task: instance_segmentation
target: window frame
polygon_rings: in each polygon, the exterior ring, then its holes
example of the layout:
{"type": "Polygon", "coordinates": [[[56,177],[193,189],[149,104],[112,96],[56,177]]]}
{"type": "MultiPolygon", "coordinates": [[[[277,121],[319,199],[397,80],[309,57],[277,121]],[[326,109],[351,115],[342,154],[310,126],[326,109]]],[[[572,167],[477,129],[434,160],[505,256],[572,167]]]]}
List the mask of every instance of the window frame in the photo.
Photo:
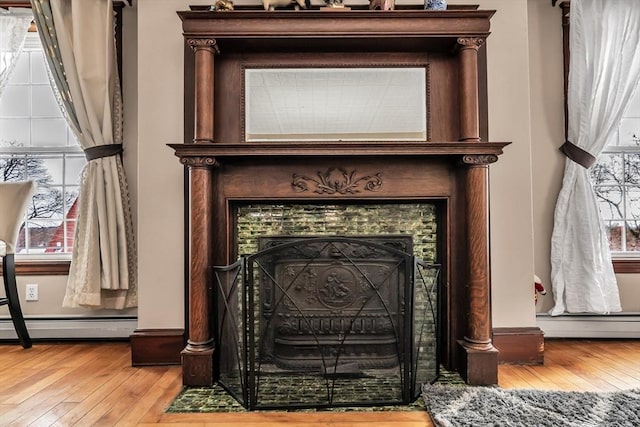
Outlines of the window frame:
{"type": "MultiPolygon", "coordinates": [[[[569,17],[570,11],[570,0],[566,0],[559,3],[559,6],[562,11],[563,45],[563,59],[564,81],[564,131],[565,142],[568,138],[568,106],[567,102],[568,86],[568,80],[570,65],[570,46],[569,42],[570,32],[570,21],[569,17]]],[[[625,252],[612,252],[612,260],[614,272],[619,274],[640,273],[640,253],[636,254],[625,252]]],[[[552,6],[555,6],[557,0],[552,0],[552,6]]]]}

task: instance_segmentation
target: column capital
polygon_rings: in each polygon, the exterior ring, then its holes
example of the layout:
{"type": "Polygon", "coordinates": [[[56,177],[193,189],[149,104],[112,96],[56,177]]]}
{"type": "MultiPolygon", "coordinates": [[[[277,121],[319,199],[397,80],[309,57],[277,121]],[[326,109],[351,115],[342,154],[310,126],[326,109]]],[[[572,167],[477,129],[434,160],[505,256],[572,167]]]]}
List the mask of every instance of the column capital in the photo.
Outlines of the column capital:
{"type": "Polygon", "coordinates": [[[458,49],[461,50],[469,49],[473,49],[477,51],[479,47],[483,45],[485,41],[485,38],[475,37],[461,37],[457,39],[458,49]]]}
{"type": "Polygon", "coordinates": [[[187,44],[195,51],[202,49],[211,49],[216,53],[220,53],[219,48],[215,39],[209,38],[191,38],[187,40],[187,44]]]}
{"type": "Polygon", "coordinates": [[[211,156],[192,156],[188,157],[180,157],[180,163],[187,166],[191,168],[210,168],[214,167],[218,165],[216,158],[211,156]]]}
{"type": "Polygon", "coordinates": [[[481,166],[488,165],[494,163],[498,160],[498,156],[494,154],[471,154],[462,156],[462,163],[469,165],[476,165],[481,166]]]}

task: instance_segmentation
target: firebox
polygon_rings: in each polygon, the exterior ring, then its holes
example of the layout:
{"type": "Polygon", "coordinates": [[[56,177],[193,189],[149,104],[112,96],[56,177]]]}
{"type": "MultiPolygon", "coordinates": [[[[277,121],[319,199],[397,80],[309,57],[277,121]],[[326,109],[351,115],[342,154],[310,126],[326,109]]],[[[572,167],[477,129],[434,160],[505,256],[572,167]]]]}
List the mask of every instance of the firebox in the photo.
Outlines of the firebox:
{"type": "Polygon", "coordinates": [[[216,346],[227,350],[219,353],[219,382],[240,402],[249,409],[397,404],[411,402],[417,398],[421,384],[435,379],[438,374],[437,345],[437,297],[439,265],[423,262],[412,254],[412,237],[408,235],[384,235],[380,236],[264,236],[259,238],[259,252],[241,258],[231,266],[214,268],[217,308],[216,346]]]}

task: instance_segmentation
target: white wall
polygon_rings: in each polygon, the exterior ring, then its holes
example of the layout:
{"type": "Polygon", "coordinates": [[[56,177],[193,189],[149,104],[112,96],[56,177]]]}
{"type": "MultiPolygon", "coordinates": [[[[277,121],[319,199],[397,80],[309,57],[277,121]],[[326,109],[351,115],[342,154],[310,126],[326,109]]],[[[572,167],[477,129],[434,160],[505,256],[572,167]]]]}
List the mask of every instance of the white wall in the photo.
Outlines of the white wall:
{"type": "MultiPolygon", "coordinates": [[[[137,0],[138,14],[138,197],[137,201],[138,219],[139,289],[138,327],[142,329],[155,328],[179,328],[184,326],[184,282],[183,255],[184,251],[183,214],[183,168],[166,143],[183,143],[183,42],[181,22],[175,11],[187,10],[189,5],[198,3],[191,0],[137,0]]],[[[200,0],[199,4],[209,4],[200,0]]]]}
{"type": "MultiPolygon", "coordinates": [[[[551,287],[550,278],[550,242],[553,225],[553,214],[562,179],[564,164],[564,157],[557,148],[564,142],[564,116],[562,30],[561,9],[541,0],[528,0],[529,24],[529,39],[531,83],[532,146],[533,178],[533,204],[535,239],[535,270],[549,291],[551,287]]],[[[553,297],[550,291],[545,296],[541,296],[538,303],[537,311],[548,311],[553,305],[553,297]]]]}

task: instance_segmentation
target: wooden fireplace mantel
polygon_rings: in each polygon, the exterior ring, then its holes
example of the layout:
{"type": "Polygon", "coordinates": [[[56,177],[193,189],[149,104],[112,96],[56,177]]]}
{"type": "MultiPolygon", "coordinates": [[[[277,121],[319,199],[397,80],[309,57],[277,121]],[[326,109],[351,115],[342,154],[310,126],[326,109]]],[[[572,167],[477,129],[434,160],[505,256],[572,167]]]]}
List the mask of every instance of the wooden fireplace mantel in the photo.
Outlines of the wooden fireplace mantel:
{"type": "Polygon", "coordinates": [[[217,143],[204,145],[200,144],[169,144],[179,158],[183,158],[207,156],[219,159],[247,157],[318,156],[356,156],[360,155],[373,156],[383,156],[390,158],[396,156],[461,156],[491,156],[486,158],[485,163],[492,163],[497,161],[497,156],[503,153],[502,149],[510,143],[504,142],[490,142],[486,143],[468,142],[431,142],[427,144],[423,142],[379,142],[373,143],[349,142],[305,142],[304,144],[276,143],[239,143],[233,144],[217,143]]]}
{"type": "Polygon", "coordinates": [[[199,11],[177,12],[183,21],[184,36],[188,39],[215,37],[217,45],[221,51],[239,51],[249,48],[259,50],[289,49],[293,46],[302,46],[300,41],[317,40],[304,48],[320,49],[330,44],[326,39],[338,39],[340,46],[333,44],[332,48],[379,50],[381,45],[396,50],[400,49],[425,50],[453,48],[459,37],[479,37],[486,38],[489,34],[489,20],[496,11],[475,10],[426,11],[422,10],[397,10],[385,12],[368,10],[336,11],[303,10],[299,11],[286,10],[262,11],[234,11],[230,13],[199,11]]]}
{"type": "Polygon", "coordinates": [[[484,41],[489,34],[490,20],[494,12],[469,7],[439,12],[418,10],[372,11],[366,10],[338,11],[247,10],[220,12],[197,10],[177,12],[183,23],[185,46],[185,143],[169,145],[189,171],[189,190],[184,198],[189,207],[188,306],[188,342],[182,354],[183,382],[188,385],[212,385],[216,376],[215,347],[212,329],[215,322],[209,271],[211,265],[225,265],[235,260],[232,204],[257,200],[356,203],[363,200],[377,202],[436,201],[442,205],[438,228],[442,231],[443,277],[441,359],[445,367],[459,371],[468,384],[497,384],[498,355],[491,338],[488,184],[488,166],[497,160],[507,142],[487,142],[487,110],[484,41]],[[279,67],[424,67],[428,72],[428,135],[427,141],[403,142],[283,142],[249,143],[244,141],[244,71],[246,67],[279,67]],[[377,192],[321,194],[294,191],[290,177],[337,168],[384,177],[384,187],[377,192]]]}

